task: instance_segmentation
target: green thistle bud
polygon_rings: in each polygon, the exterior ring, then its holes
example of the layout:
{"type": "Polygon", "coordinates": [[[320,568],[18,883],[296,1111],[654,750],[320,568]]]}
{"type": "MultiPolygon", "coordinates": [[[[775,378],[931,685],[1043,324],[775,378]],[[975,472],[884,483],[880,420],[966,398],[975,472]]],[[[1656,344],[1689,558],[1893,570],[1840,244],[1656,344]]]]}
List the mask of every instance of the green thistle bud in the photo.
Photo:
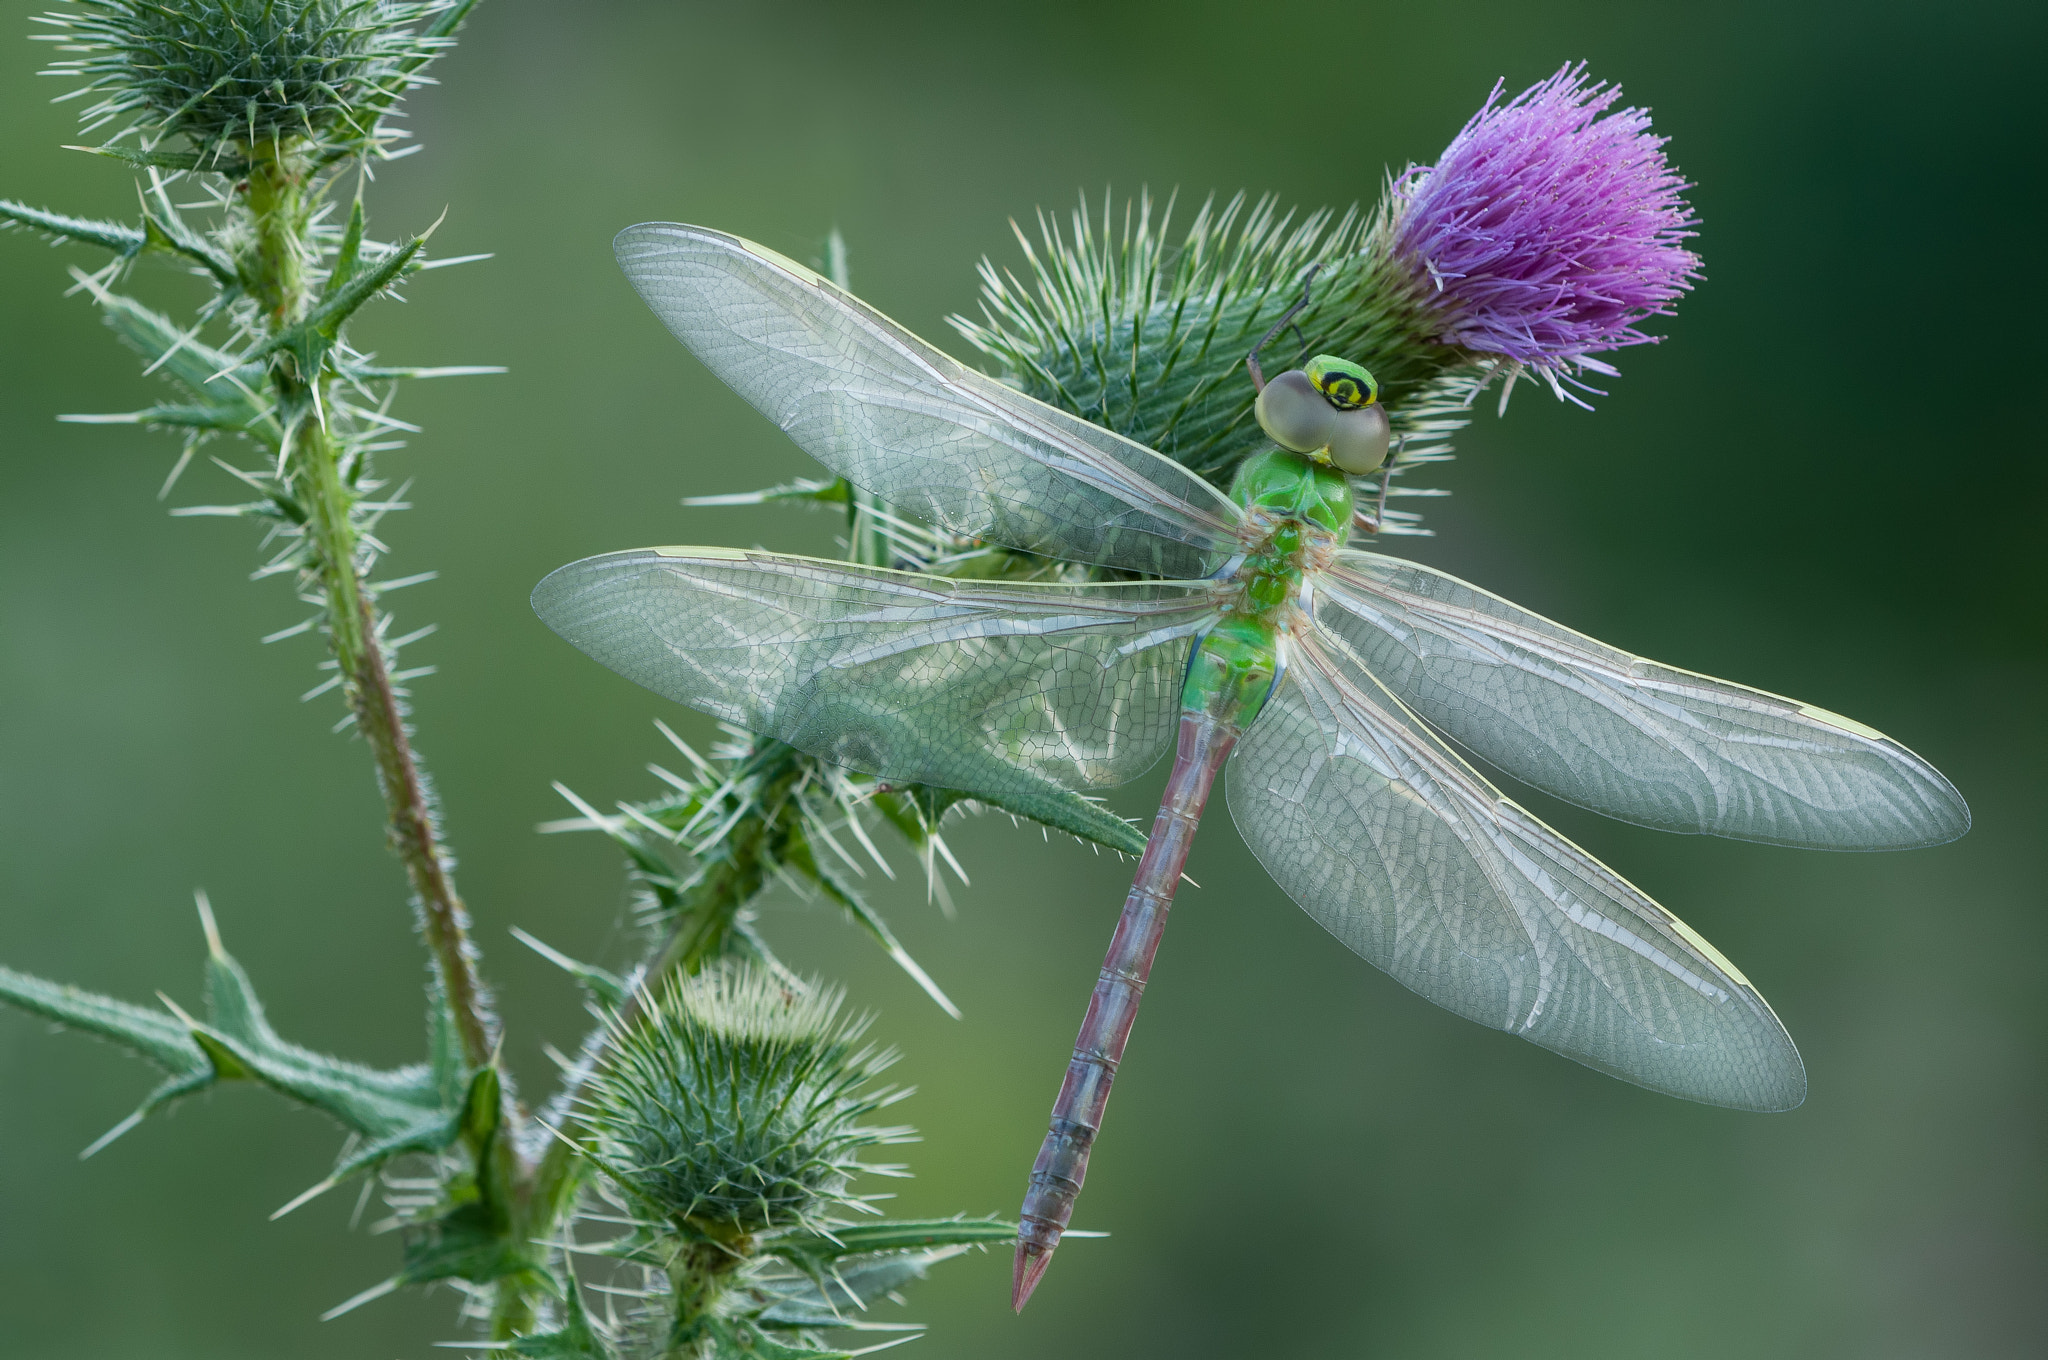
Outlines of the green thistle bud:
{"type": "Polygon", "coordinates": [[[798,991],[758,969],[730,966],[673,982],[635,1021],[614,1023],[614,1053],[585,1096],[591,1156],[632,1198],[687,1235],[725,1241],[766,1230],[823,1221],[837,1207],[859,1205],[847,1188],[858,1171],[894,1171],[859,1162],[859,1148],[908,1140],[908,1129],[869,1126],[858,1122],[906,1093],[871,1085],[896,1055],[860,1043],[867,1019],[841,1020],[842,992],[812,986],[798,991]]]}
{"type": "Polygon", "coordinates": [[[187,4],[139,0],[82,0],[77,8],[41,17],[58,31],[40,36],[79,56],[52,64],[47,74],[82,76],[87,83],[75,93],[100,97],[80,115],[89,132],[124,117],[148,145],[181,135],[208,169],[225,159],[222,153],[270,143],[301,143],[330,159],[374,148],[401,134],[380,126],[380,118],[409,87],[422,82],[421,69],[450,44],[449,36],[475,0],[220,0],[187,4]]]}
{"type": "MultiPolygon", "coordinates": [[[[1172,204],[1160,210],[1143,194],[1119,213],[1109,199],[1095,213],[1084,202],[1066,227],[1041,214],[1038,241],[1017,233],[1026,258],[1025,278],[982,261],[980,319],[949,317],[952,325],[1022,391],[1128,436],[1225,486],[1243,460],[1271,445],[1257,420],[1245,356],[1292,309],[1301,306],[1261,352],[1268,375],[1299,367],[1320,352],[1361,365],[1375,378],[1393,452],[1382,478],[1451,456],[1450,438],[1467,423],[1471,398],[1495,373],[1494,363],[1437,339],[1422,311],[1427,285],[1393,260],[1387,248],[1394,221],[1388,201],[1372,212],[1284,212],[1271,197],[1253,201],[1242,195],[1203,204],[1182,233],[1171,230],[1172,204]]],[[[1420,533],[1413,511],[1389,509],[1379,527],[1386,533],[1420,533]]],[[[1403,484],[1394,496],[1440,494],[1403,484]]],[[[1359,488],[1376,496],[1380,481],[1359,488]]]]}

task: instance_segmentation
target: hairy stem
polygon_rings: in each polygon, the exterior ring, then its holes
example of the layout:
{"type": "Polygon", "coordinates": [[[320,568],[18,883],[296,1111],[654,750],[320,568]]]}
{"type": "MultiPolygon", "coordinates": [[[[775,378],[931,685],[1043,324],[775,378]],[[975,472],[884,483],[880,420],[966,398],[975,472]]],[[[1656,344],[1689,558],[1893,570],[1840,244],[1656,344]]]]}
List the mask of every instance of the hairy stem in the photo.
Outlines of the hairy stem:
{"type": "Polygon", "coordinates": [[[750,1253],[750,1243],[744,1234],[707,1234],[706,1239],[686,1245],[670,1264],[672,1322],[662,1360],[690,1360],[706,1353],[705,1325],[722,1297],[731,1288],[736,1271],[750,1253]]]}
{"type": "MultiPolygon", "coordinates": [[[[456,890],[429,788],[415,756],[379,636],[375,603],[363,577],[365,565],[351,513],[356,496],[340,453],[326,426],[325,373],[301,373],[292,354],[278,355],[271,374],[289,430],[284,462],[305,512],[313,566],[326,606],[327,626],[344,696],[359,731],[371,749],[387,811],[387,838],[410,878],[422,931],[468,1064],[474,1068],[492,1061],[499,1029],[469,936],[467,912],[456,890]]],[[[288,147],[271,141],[253,147],[245,194],[254,236],[244,275],[273,335],[305,315],[315,298],[306,269],[313,200],[307,166],[288,147]]]]}
{"type": "MultiPolygon", "coordinates": [[[[529,1237],[553,1237],[560,1219],[571,1211],[590,1166],[571,1144],[581,1126],[577,1101],[590,1077],[604,1066],[618,1033],[639,1023],[643,1005],[672,975],[695,975],[708,964],[733,952],[736,929],[746,908],[767,889],[787,835],[781,817],[803,774],[793,748],[771,738],[758,738],[744,762],[762,775],[763,786],[754,797],[759,807],[722,839],[727,851],[675,905],[667,931],[651,954],[640,983],[619,1013],[618,1027],[603,1025],[586,1038],[578,1061],[538,1119],[570,1136],[551,1138],[538,1160],[529,1187],[529,1237]]],[[[694,1258],[678,1263],[672,1276],[680,1303],[689,1289],[705,1284],[732,1264],[720,1258],[718,1269],[691,1284],[692,1272],[705,1263],[694,1258]]]]}

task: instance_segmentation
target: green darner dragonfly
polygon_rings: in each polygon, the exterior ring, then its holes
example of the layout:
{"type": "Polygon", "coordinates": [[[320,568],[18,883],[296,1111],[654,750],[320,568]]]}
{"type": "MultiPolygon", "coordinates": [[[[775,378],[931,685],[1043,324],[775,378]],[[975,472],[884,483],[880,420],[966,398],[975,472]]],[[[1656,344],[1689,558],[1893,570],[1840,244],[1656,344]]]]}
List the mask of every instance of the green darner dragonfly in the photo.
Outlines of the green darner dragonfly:
{"type": "Polygon", "coordinates": [[[561,567],[533,595],[540,617],[591,657],[660,694],[878,777],[966,790],[1018,807],[1053,789],[1094,790],[1133,779],[1176,745],[1165,794],[1080,1032],[1024,1202],[1012,1291],[1021,1309],[1065,1231],[1182,869],[1214,779],[1234,749],[1227,802],[1245,840],[1283,889],[1344,944],[1430,1001],[1622,1079],[1695,1101],[1762,1112],[1789,1109],[1804,1099],[1805,1073],[1790,1036],[1745,977],[1690,927],[1498,792],[1446,743],[1453,740],[1510,775],[1580,806],[1644,826],[1798,846],[1868,850],[1934,845],[1964,834],[1969,814],[1957,791],[1930,765],[1878,732],[1815,707],[1631,656],[1431,568],[1345,546],[1357,517],[1349,474],[1370,473],[1385,455],[1387,424],[1366,371],[1326,357],[1265,384],[1252,357],[1260,421],[1277,446],[1245,462],[1228,495],[1160,454],[964,367],[806,268],[742,239],[702,228],[649,223],[620,234],[617,256],[637,291],[703,363],[829,468],[893,507],[954,533],[1153,579],[1069,585],[966,581],[753,551],[672,546],[608,554],[561,567]]]}

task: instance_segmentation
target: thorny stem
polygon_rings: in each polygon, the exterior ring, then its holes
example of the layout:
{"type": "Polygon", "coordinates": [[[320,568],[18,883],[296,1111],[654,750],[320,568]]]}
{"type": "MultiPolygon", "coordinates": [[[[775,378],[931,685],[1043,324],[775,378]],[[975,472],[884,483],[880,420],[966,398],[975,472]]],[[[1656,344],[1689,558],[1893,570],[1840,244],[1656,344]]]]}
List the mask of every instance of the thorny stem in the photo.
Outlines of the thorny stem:
{"type": "MultiPolygon", "coordinates": [[[[469,938],[467,911],[457,894],[432,799],[414,753],[380,641],[375,606],[363,577],[358,538],[350,514],[354,493],[327,425],[321,373],[301,373],[289,353],[279,355],[271,373],[288,429],[284,462],[305,511],[315,573],[326,602],[328,631],[347,705],[373,756],[388,815],[387,838],[410,878],[422,930],[467,1063],[473,1069],[492,1062],[500,1029],[469,938]]],[[[314,298],[305,267],[313,197],[308,191],[309,167],[289,147],[270,141],[251,148],[251,167],[244,189],[256,239],[245,273],[269,331],[277,334],[307,313],[314,298]]]]}
{"type": "Polygon", "coordinates": [[[528,1333],[535,1327],[538,1315],[529,1292],[501,1286],[490,1319],[490,1340],[508,1343],[528,1333]]]}
{"type": "MultiPolygon", "coordinates": [[[[745,818],[723,839],[729,853],[706,872],[675,906],[667,934],[617,1019],[617,1029],[605,1025],[585,1042],[582,1059],[550,1105],[568,1124],[576,1122],[574,1103],[588,1077],[603,1065],[617,1033],[638,1023],[643,1000],[659,993],[660,988],[672,975],[693,975],[726,952],[743,910],[767,888],[778,855],[776,842],[781,812],[804,773],[792,747],[770,738],[758,738],[743,764],[757,768],[780,757],[786,768],[768,777],[756,800],[761,810],[745,818]]],[[[566,1211],[584,1170],[568,1140],[553,1137],[540,1159],[533,1181],[535,1201],[558,1206],[543,1213],[566,1211]]]]}
{"type": "Polygon", "coordinates": [[[730,1244],[714,1240],[690,1243],[670,1265],[673,1318],[664,1360],[686,1360],[701,1353],[700,1344],[704,1322],[730,1287],[735,1269],[745,1260],[746,1239],[740,1236],[730,1244]]]}
{"type": "MultiPolygon", "coordinates": [[[[271,377],[287,431],[281,461],[303,511],[313,573],[324,596],[328,634],[348,711],[371,752],[387,812],[387,841],[408,874],[420,930],[431,956],[440,1002],[446,1006],[469,1071],[494,1063],[501,1030],[469,934],[468,913],[457,891],[429,785],[416,757],[380,635],[379,618],[352,512],[358,493],[355,470],[327,426],[329,378],[322,371],[305,372],[289,347],[274,358],[271,377]]],[[[316,299],[306,267],[316,194],[310,191],[313,170],[290,147],[271,142],[253,147],[245,191],[255,246],[243,272],[270,334],[277,335],[305,316],[316,299]]],[[[520,1113],[507,1091],[501,1117],[505,1132],[477,1151],[479,1180],[497,1187],[514,1219],[532,1218],[536,1185],[517,1148],[520,1113]]],[[[491,1324],[493,1339],[508,1340],[531,1328],[535,1317],[529,1291],[507,1280],[497,1289],[491,1324]]]]}

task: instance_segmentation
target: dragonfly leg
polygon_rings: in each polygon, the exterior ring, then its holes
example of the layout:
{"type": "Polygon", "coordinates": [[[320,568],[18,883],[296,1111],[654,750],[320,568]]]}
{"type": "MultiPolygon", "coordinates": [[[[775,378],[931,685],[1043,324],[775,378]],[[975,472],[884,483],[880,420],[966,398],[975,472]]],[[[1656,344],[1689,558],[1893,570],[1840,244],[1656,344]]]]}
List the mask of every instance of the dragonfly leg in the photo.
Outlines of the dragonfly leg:
{"type": "MultiPolygon", "coordinates": [[[[1254,384],[1255,392],[1264,392],[1265,380],[1258,358],[1259,351],[1293,323],[1295,316],[1309,305],[1312,280],[1321,267],[1320,262],[1309,265],[1303,275],[1303,289],[1301,297],[1252,348],[1246,359],[1246,364],[1254,384]]],[[[1297,337],[1301,338],[1304,359],[1309,345],[1296,326],[1297,337]]]]}
{"type": "Polygon", "coordinates": [[[1088,1160],[1199,820],[1219,768],[1239,735],[1238,728],[1203,712],[1183,711],[1175,763],[1155,823],[1093,993],[1023,1203],[1013,1277],[1013,1307],[1020,1311],[1043,1275],[1066,1228],[1086,1175],[1088,1160]]]}
{"type": "Polygon", "coordinates": [[[1386,504],[1392,479],[1393,479],[1405,440],[1405,435],[1402,442],[1397,445],[1380,470],[1379,485],[1374,510],[1369,520],[1362,510],[1355,516],[1355,522],[1369,533],[1377,535],[1385,523],[1386,504]]]}

